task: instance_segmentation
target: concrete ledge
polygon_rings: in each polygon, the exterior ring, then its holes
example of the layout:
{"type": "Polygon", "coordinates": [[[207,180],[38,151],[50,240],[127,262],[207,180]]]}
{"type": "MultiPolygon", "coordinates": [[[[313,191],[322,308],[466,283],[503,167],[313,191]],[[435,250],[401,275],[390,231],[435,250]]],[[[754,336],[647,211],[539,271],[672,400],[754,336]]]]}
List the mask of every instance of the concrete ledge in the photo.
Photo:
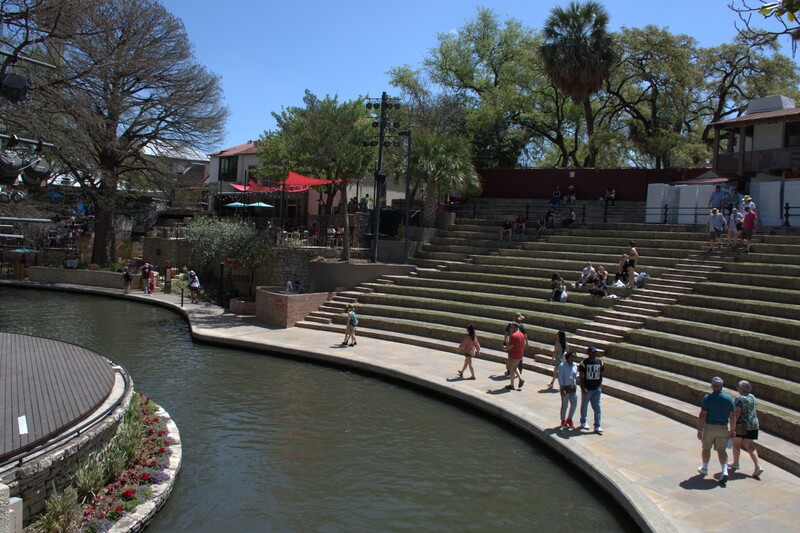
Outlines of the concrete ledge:
{"type": "MultiPolygon", "coordinates": [[[[122,277],[122,273],[103,271],[97,271],[78,269],[70,269],[32,266],[28,268],[28,279],[35,282],[54,283],[64,283],[109,288],[124,289],[124,283],[122,277]]],[[[132,287],[138,288],[141,282],[141,278],[140,274],[133,274],[132,287]]]]}

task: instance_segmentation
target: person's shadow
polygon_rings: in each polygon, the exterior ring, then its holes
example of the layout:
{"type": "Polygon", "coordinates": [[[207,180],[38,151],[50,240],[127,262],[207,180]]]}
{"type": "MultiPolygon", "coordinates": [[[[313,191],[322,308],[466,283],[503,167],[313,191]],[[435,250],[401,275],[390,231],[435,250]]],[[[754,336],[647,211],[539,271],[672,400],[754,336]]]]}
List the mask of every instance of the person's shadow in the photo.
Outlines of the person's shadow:
{"type": "Polygon", "coordinates": [[[678,483],[680,487],[687,490],[709,490],[720,486],[718,480],[711,476],[703,476],[698,474],[678,483]]]}

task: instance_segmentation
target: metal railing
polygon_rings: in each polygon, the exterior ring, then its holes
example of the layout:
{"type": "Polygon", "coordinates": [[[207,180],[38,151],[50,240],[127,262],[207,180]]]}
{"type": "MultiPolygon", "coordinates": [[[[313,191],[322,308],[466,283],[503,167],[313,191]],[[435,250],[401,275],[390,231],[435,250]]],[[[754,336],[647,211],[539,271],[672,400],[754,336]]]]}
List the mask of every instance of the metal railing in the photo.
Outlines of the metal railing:
{"type": "Polygon", "coordinates": [[[796,217],[800,218],[800,206],[791,206],[787,201],[784,206],[783,223],[782,225],[785,227],[791,227],[790,220],[791,217],[796,217]],[[792,215],[792,211],[796,211],[798,212],[792,215]]]}

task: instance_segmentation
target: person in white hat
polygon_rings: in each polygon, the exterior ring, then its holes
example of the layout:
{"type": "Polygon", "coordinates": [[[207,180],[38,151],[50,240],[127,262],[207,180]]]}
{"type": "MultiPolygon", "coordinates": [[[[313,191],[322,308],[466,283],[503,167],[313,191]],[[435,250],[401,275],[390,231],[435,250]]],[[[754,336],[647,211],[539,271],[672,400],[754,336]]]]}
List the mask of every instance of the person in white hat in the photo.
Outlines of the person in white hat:
{"type": "Polygon", "coordinates": [[[199,304],[199,297],[201,288],[201,284],[199,278],[193,270],[189,272],[189,282],[188,286],[190,290],[191,298],[191,303],[199,304]]]}

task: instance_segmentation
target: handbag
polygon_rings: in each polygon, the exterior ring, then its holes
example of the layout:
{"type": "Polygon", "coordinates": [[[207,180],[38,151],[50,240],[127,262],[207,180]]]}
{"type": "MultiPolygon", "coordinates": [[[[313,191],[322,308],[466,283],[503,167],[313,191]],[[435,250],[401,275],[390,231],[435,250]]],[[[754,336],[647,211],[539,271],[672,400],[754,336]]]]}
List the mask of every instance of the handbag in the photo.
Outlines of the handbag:
{"type": "Polygon", "coordinates": [[[575,392],[576,392],[576,385],[573,385],[569,386],[564,386],[564,390],[566,394],[571,394],[575,392]]]}

